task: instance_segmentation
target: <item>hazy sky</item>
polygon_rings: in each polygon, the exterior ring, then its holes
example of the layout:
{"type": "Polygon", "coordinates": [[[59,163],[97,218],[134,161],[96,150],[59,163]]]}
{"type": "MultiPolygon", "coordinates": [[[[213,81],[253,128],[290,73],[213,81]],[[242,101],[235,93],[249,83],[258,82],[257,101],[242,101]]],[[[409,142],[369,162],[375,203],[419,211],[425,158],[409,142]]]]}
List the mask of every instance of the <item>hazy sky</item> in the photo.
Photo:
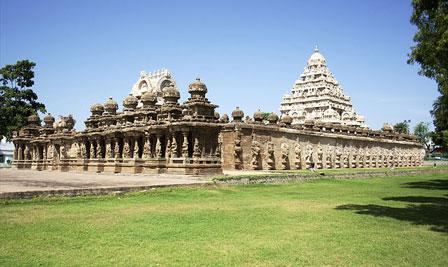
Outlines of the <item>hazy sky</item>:
{"type": "Polygon", "coordinates": [[[281,1],[103,1],[44,1],[0,0],[0,65],[10,64],[22,59],[29,59],[37,63],[34,90],[53,115],[74,115],[77,122],[76,129],[83,129],[91,104],[98,102],[104,103],[110,95],[122,106],[122,99],[129,93],[141,70],[151,71],[167,67],[173,74],[181,93],[181,102],[188,97],[187,86],[199,75],[209,88],[208,99],[220,106],[217,112],[229,114],[239,105],[248,116],[258,109],[277,112],[283,94],[291,89],[294,82],[302,72],[316,43],[336,78],[351,97],[357,112],[365,116],[367,124],[372,128],[380,128],[384,122],[397,122],[409,118],[413,124],[420,121],[432,122],[429,111],[437,93],[435,82],[417,75],[418,67],[405,64],[416,28],[408,22],[412,9],[410,1],[399,0],[281,1]]]}

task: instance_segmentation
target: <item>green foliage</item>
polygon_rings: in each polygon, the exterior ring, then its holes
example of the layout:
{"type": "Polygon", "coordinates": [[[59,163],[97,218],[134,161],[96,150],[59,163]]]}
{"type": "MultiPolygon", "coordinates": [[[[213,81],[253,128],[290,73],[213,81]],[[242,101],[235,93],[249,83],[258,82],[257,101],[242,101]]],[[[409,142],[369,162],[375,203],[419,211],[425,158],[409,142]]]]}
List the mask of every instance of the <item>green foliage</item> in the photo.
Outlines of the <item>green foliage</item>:
{"type": "Polygon", "coordinates": [[[405,120],[402,122],[396,123],[394,126],[394,131],[401,134],[409,134],[410,132],[410,128],[409,126],[410,120],[405,120]]]}
{"type": "Polygon", "coordinates": [[[126,194],[119,196],[60,198],[44,198],[0,203],[0,266],[212,266],[448,266],[447,203],[447,174],[429,175],[348,180],[323,180],[301,183],[203,188],[162,188],[143,193],[126,194]]]}
{"type": "Polygon", "coordinates": [[[419,74],[435,80],[438,85],[438,89],[441,94],[434,103],[431,113],[434,119],[435,133],[434,143],[448,148],[447,144],[443,138],[443,131],[448,130],[448,0],[413,0],[413,13],[411,17],[411,23],[417,26],[418,30],[414,37],[415,44],[411,49],[409,56],[408,63],[411,64],[417,62],[421,68],[419,74]]]}
{"type": "Polygon", "coordinates": [[[263,119],[265,122],[268,118],[268,116],[273,112],[263,112],[263,119]]]}
{"type": "Polygon", "coordinates": [[[0,137],[5,136],[8,140],[12,137],[12,132],[19,129],[26,124],[28,115],[37,114],[38,111],[45,112],[45,105],[37,101],[38,97],[31,88],[34,84],[34,71],[35,63],[27,60],[23,60],[11,65],[7,65],[0,69],[0,137]]]}
{"type": "Polygon", "coordinates": [[[421,122],[420,122],[415,126],[413,134],[418,137],[420,142],[425,145],[425,147],[428,151],[430,147],[431,137],[431,133],[429,130],[429,123],[421,122]]]}

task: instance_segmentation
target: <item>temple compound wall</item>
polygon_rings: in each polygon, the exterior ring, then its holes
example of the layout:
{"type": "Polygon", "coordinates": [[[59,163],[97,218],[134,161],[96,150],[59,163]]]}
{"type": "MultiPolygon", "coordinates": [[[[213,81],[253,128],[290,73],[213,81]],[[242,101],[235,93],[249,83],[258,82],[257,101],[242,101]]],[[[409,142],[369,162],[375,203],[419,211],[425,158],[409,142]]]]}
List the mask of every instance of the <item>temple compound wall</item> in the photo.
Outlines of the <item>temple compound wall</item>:
{"type": "Polygon", "coordinates": [[[224,126],[221,135],[223,145],[222,168],[228,170],[292,170],[313,168],[318,169],[395,167],[416,166],[421,166],[424,155],[422,147],[413,137],[397,134],[331,125],[306,124],[299,126],[292,126],[281,123],[273,124],[232,122],[224,126]]]}
{"type": "Polygon", "coordinates": [[[58,121],[50,114],[44,117],[42,126],[38,115],[28,116],[28,125],[13,134],[14,151],[13,167],[20,169],[51,170],[84,172],[141,173],[221,174],[223,170],[282,170],[314,168],[319,169],[400,167],[421,165],[424,154],[423,147],[414,136],[399,134],[387,129],[376,131],[363,127],[316,121],[306,121],[300,124],[293,124],[293,117],[285,114],[280,118],[273,112],[267,118],[262,111],[255,112],[252,118],[244,116],[244,112],[237,107],[232,113],[232,122],[226,114],[221,117],[215,110],[216,106],[206,98],[207,87],[199,78],[189,85],[190,97],[183,103],[177,103],[181,95],[174,83],[170,81],[171,77],[168,73],[164,80],[161,98],[158,90],[148,89],[136,95],[131,94],[123,100],[123,110],[118,113],[118,104],[111,98],[104,103],[91,105],[91,116],[85,121],[86,129],[80,132],[74,130],[75,121],[72,116],[60,117],[58,121]]]}

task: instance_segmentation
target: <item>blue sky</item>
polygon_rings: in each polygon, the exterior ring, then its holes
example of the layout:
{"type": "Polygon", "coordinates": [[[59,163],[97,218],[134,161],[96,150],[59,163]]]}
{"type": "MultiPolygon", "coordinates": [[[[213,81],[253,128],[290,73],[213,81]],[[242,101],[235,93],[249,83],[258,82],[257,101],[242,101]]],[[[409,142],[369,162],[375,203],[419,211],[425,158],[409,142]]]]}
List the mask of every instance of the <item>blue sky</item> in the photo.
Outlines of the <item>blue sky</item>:
{"type": "Polygon", "coordinates": [[[44,1],[1,0],[0,5],[0,65],[10,64],[22,59],[29,59],[37,63],[34,89],[53,115],[74,115],[77,121],[76,129],[83,129],[91,103],[104,103],[110,95],[121,105],[122,99],[129,93],[141,70],[150,71],[167,67],[173,74],[181,93],[181,102],[188,97],[187,86],[199,75],[209,89],[208,98],[220,106],[217,112],[229,114],[238,105],[250,116],[258,109],[278,112],[281,96],[291,88],[298,75],[302,72],[308,58],[317,44],[336,78],[351,97],[356,110],[365,117],[371,128],[380,128],[385,121],[395,123],[409,118],[413,124],[420,121],[432,122],[429,112],[433,101],[437,96],[437,86],[433,81],[417,75],[418,67],[407,65],[406,61],[416,28],[408,22],[412,10],[411,1],[397,0],[281,1],[100,1],[44,1]]]}

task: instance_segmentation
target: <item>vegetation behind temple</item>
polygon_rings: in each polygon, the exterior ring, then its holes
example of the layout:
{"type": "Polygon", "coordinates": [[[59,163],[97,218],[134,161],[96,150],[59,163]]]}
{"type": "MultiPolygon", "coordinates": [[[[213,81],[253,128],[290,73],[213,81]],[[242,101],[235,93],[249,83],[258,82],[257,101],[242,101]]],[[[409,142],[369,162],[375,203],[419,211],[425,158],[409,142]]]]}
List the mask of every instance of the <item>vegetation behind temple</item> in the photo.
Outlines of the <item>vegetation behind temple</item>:
{"type": "Polygon", "coordinates": [[[35,63],[27,60],[22,60],[15,63],[17,64],[7,65],[0,69],[0,140],[4,135],[9,141],[12,136],[12,132],[18,130],[27,123],[27,117],[38,112],[46,112],[45,105],[37,101],[38,97],[34,91],[30,88],[34,85],[34,73],[33,69],[36,65],[35,63]]]}
{"type": "Polygon", "coordinates": [[[435,80],[437,82],[440,95],[433,104],[433,108],[430,113],[433,116],[435,129],[433,137],[434,143],[442,147],[446,150],[448,147],[448,33],[448,1],[444,0],[413,0],[413,13],[411,17],[411,23],[417,26],[418,30],[414,37],[415,46],[411,48],[408,63],[412,64],[416,62],[421,66],[419,74],[435,80]]]}

